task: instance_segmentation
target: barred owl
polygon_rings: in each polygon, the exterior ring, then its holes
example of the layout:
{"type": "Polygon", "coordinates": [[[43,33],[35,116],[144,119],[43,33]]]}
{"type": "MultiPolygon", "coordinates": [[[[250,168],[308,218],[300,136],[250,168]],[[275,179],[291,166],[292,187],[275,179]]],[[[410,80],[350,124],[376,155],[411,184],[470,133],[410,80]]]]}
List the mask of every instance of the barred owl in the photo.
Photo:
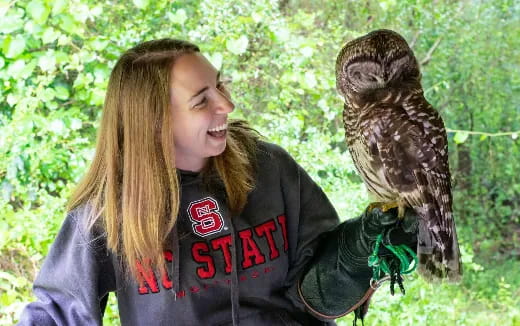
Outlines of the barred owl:
{"type": "Polygon", "coordinates": [[[459,248],[452,211],[452,201],[446,132],[440,114],[425,100],[420,82],[421,74],[417,60],[404,38],[397,33],[389,30],[377,30],[347,43],[339,53],[336,63],[336,83],[338,91],[345,99],[343,118],[346,133],[346,141],[353,160],[372,198],[381,203],[393,203],[398,207],[401,216],[406,206],[413,208],[419,217],[417,254],[419,259],[418,273],[428,280],[446,279],[457,282],[462,273],[459,248]]]}

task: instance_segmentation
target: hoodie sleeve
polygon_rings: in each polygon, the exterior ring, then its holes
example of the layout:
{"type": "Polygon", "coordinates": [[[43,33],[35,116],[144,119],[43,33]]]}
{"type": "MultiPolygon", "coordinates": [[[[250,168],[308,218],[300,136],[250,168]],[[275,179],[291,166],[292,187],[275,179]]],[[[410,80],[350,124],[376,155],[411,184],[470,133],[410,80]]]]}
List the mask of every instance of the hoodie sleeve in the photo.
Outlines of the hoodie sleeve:
{"type": "Polygon", "coordinates": [[[327,321],[340,317],[351,311],[366,301],[369,294],[371,271],[366,265],[366,259],[359,261],[355,259],[346,258],[339,246],[343,241],[345,228],[350,229],[349,223],[339,224],[339,219],[336,211],[323,191],[311,178],[283,149],[281,161],[286,164],[281,175],[288,218],[287,219],[290,248],[291,264],[287,279],[287,295],[294,305],[309,312],[320,320],[327,321]]]}
{"type": "Polygon", "coordinates": [[[105,296],[115,288],[115,277],[112,262],[104,244],[103,236],[94,236],[91,232],[87,233],[82,231],[82,223],[77,222],[80,217],[72,211],[67,217],[56,239],[51,248],[33,285],[33,291],[38,300],[27,305],[21,315],[18,325],[36,325],[41,326],[60,325],[102,325],[102,310],[104,310],[105,296]]]}

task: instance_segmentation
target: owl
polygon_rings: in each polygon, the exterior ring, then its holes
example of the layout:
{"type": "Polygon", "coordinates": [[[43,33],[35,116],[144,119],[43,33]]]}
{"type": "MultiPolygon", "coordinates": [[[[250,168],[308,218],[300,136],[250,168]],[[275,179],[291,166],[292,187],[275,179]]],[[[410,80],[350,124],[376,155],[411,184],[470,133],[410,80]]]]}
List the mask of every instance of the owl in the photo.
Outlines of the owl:
{"type": "Polygon", "coordinates": [[[406,207],[412,207],[418,215],[418,273],[430,281],[446,279],[450,281],[458,281],[462,273],[459,249],[452,210],[452,200],[446,131],[440,115],[425,99],[421,85],[421,74],[417,60],[404,38],[394,31],[386,30],[377,30],[347,43],[341,50],[336,60],[336,88],[344,99],[343,121],[346,133],[346,141],[354,163],[363,180],[371,198],[384,207],[398,207],[398,214],[402,216],[406,207]]]}

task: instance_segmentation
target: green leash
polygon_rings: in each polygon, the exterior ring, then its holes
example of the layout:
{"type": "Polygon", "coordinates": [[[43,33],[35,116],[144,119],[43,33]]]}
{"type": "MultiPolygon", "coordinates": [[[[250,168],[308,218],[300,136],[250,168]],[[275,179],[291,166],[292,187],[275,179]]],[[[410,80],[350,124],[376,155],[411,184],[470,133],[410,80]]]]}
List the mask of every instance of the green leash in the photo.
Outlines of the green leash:
{"type": "MultiPolygon", "coordinates": [[[[412,273],[416,268],[418,264],[418,258],[414,251],[405,245],[387,245],[383,243],[383,233],[377,237],[373,252],[368,259],[368,265],[373,269],[373,276],[371,282],[371,286],[375,289],[381,285],[383,281],[390,279],[390,290],[392,295],[394,295],[394,285],[397,283],[402,293],[405,294],[405,290],[402,282],[403,280],[401,275],[412,273]],[[387,248],[394,256],[379,257],[379,251],[381,244],[387,248]]],[[[357,320],[360,319],[363,326],[364,324],[364,315],[363,311],[368,302],[366,302],[356,309],[353,324],[355,326],[357,325],[357,320]]]]}
{"type": "Polygon", "coordinates": [[[416,254],[407,245],[387,245],[383,243],[383,234],[379,234],[377,238],[372,254],[368,257],[368,264],[371,268],[372,266],[373,274],[372,280],[376,282],[380,281],[385,275],[389,276],[391,281],[390,288],[392,296],[394,293],[394,284],[397,283],[402,293],[406,293],[402,284],[402,279],[401,275],[409,274],[415,270],[418,264],[418,259],[416,254]],[[394,253],[392,257],[379,257],[379,251],[381,244],[391,252],[394,253]]]}

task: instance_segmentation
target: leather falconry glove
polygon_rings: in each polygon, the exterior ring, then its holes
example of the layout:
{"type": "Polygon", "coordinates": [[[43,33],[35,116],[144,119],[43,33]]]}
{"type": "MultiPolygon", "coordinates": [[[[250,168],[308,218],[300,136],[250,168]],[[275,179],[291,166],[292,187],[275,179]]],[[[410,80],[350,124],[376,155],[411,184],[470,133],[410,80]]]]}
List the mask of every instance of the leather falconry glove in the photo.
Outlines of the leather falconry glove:
{"type": "MultiPolygon", "coordinates": [[[[384,243],[394,245],[405,244],[415,251],[417,238],[418,215],[411,209],[406,209],[403,219],[399,220],[397,216],[397,209],[393,209],[383,212],[378,208],[365,211],[360,217],[345,221],[332,231],[324,234],[315,258],[300,282],[300,295],[309,311],[322,320],[328,320],[341,317],[358,308],[368,300],[373,291],[370,286],[370,281],[372,277],[372,268],[368,266],[368,258],[372,253],[374,245],[379,234],[383,233],[384,243]]],[[[381,248],[380,255],[392,255],[387,249],[381,248]]]]}

